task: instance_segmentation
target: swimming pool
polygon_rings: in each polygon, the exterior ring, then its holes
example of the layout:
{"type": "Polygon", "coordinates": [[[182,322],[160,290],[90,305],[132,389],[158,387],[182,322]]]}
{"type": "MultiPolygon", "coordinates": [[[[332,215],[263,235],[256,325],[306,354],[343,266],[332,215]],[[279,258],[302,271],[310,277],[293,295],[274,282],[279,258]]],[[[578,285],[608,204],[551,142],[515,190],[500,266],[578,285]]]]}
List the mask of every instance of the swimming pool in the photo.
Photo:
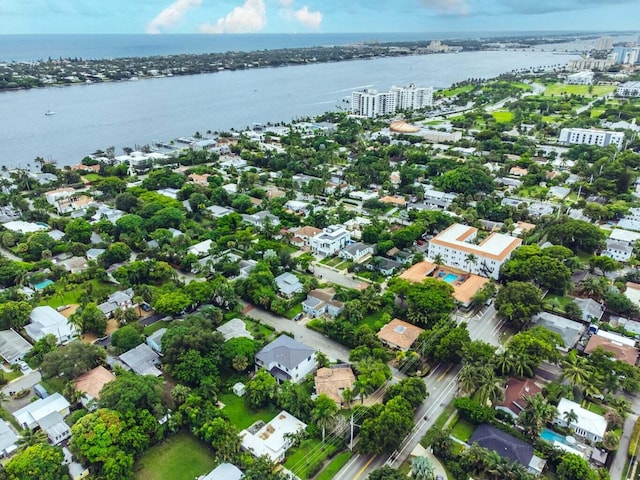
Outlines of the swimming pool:
{"type": "Polygon", "coordinates": [[[540,434],[540,438],[552,444],[555,440],[563,444],[567,444],[566,439],[565,441],[565,436],[559,434],[549,429],[545,428],[540,434]]]}
{"type": "Polygon", "coordinates": [[[47,286],[52,285],[55,283],[51,280],[49,278],[38,283],[33,284],[33,287],[37,290],[42,290],[46,288],[47,286]]]}
{"type": "Polygon", "coordinates": [[[453,283],[459,279],[459,278],[456,274],[450,273],[449,273],[445,276],[444,276],[443,280],[448,283],[453,283]]]}

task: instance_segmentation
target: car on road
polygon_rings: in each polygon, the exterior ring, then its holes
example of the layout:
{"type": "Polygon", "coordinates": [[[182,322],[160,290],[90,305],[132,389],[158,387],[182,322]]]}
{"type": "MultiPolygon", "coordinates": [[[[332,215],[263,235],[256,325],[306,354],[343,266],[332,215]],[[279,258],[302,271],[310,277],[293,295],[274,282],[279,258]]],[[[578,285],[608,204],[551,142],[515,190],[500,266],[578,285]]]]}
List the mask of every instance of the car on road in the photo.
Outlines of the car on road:
{"type": "Polygon", "coordinates": [[[303,317],[303,313],[299,313],[294,317],[294,321],[298,321],[303,317]]]}
{"type": "Polygon", "coordinates": [[[21,360],[17,362],[16,363],[19,367],[22,373],[28,373],[32,371],[31,367],[25,362],[21,360]]]}

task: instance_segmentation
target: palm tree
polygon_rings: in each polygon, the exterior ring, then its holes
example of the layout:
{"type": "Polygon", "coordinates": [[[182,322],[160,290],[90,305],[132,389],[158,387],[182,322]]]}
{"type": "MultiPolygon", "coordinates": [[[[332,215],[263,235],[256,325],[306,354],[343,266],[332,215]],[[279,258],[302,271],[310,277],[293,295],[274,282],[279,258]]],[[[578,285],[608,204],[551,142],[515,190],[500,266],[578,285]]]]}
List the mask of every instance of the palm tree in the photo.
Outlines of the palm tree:
{"type": "Polygon", "coordinates": [[[482,377],[481,370],[486,367],[477,366],[472,364],[465,364],[460,371],[458,375],[458,385],[461,393],[466,394],[472,394],[477,388],[482,377]]]}
{"type": "Polygon", "coordinates": [[[47,436],[45,432],[41,430],[34,430],[26,429],[21,432],[20,437],[18,441],[18,453],[26,449],[31,446],[39,444],[44,444],[48,442],[47,436]]]}
{"type": "Polygon", "coordinates": [[[572,386],[583,385],[588,382],[589,372],[588,361],[583,357],[579,357],[574,349],[567,356],[563,362],[563,378],[567,379],[572,386]]]}
{"type": "Polygon", "coordinates": [[[526,407],[520,415],[518,419],[518,424],[523,428],[525,433],[529,438],[534,439],[538,437],[544,426],[555,418],[556,408],[548,403],[544,397],[539,393],[528,398],[526,407]]]}
{"type": "Polygon", "coordinates": [[[317,426],[322,429],[322,441],[324,444],[326,428],[331,426],[334,421],[334,416],[337,412],[338,408],[334,401],[325,394],[321,394],[315,401],[315,405],[312,411],[312,418],[316,425],[317,426]]]}
{"type": "Polygon", "coordinates": [[[364,398],[370,395],[374,391],[374,387],[373,387],[368,379],[359,377],[354,384],[354,388],[353,391],[356,396],[360,396],[361,404],[365,403],[364,402],[364,398]]]}
{"type": "Polygon", "coordinates": [[[466,255],[465,260],[465,265],[467,266],[467,270],[469,270],[469,264],[471,264],[476,265],[478,261],[478,257],[474,254],[472,253],[470,253],[466,255]]]}
{"type": "Polygon", "coordinates": [[[578,416],[575,411],[573,409],[566,411],[565,411],[562,416],[563,416],[563,420],[569,425],[574,422],[578,420],[578,416]]]}
{"type": "Polygon", "coordinates": [[[506,350],[496,356],[494,361],[497,371],[503,376],[509,375],[514,369],[514,363],[515,365],[514,357],[506,350]]]}
{"type": "Polygon", "coordinates": [[[440,266],[444,264],[444,262],[443,258],[441,254],[436,254],[434,258],[434,263],[439,266],[440,266]]]}
{"type": "Polygon", "coordinates": [[[141,317],[142,315],[141,305],[144,303],[144,300],[142,296],[140,295],[135,295],[133,298],[133,303],[137,305],[138,315],[138,317],[141,317]]]}
{"type": "Polygon", "coordinates": [[[525,354],[513,358],[514,365],[513,366],[513,372],[516,376],[521,377],[533,377],[532,359],[525,354]]]}
{"type": "Polygon", "coordinates": [[[434,480],[434,468],[428,458],[423,456],[416,456],[411,462],[411,476],[417,480],[434,480]]]}
{"type": "Polygon", "coordinates": [[[349,388],[345,388],[342,393],[342,397],[344,401],[347,405],[347,408],[350,409],[353,400],[355,395],[353,390],[349,388]]]}
{"type": "Polygon", "coordinates": [[[482,378],[482,383],[477,392],[478,400],[482,405],[486,405],[488,401],[492,405],[500,401],[504,398],[504,392],[501,385],[501,380],[495,376],[494,370],[486,370],[484,378],[482,378]]]}

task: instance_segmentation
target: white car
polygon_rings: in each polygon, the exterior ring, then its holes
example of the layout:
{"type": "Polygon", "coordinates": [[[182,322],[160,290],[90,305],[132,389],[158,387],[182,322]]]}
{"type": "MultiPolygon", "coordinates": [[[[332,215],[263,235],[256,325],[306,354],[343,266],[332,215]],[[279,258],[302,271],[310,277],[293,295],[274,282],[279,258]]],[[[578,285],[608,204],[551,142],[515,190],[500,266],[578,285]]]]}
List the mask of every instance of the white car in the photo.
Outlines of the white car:
{"type": "Polygon", "coordinates": [[[32,370],[26,362],[22,361],[19,361],[15,363],[19,366],[22,373],[28,373],[32,371],[32,370]]]}

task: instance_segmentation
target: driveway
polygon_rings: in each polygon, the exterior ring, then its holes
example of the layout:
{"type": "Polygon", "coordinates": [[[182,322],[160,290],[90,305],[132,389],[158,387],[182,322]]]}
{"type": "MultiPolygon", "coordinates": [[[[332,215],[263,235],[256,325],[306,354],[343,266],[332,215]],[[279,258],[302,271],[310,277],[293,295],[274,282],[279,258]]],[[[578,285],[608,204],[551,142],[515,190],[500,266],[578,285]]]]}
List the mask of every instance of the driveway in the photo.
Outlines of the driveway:
{"type": "Polygon", "coordinates": [[[623,472],[627,456],[628,449],[633,428],[638,417],[637,415],[629,415],[625,421],[622,434],[621,436],[618,450],[612,463],[610,469],[610,477],[613,479],[623,479],[623,472]]]}
{"type": "Polygon", "coordinates": [[[354,279],[352,275],[347,273],[343,273],[332,269],[318,263],[313,265],[314,275],[322,281],[324,281],[340,285],[349,288],[363,290],[369,285],[368,283],[358,279],[354,279]]]}
{"type": "Polygon", "coordinates": [[[278,331],[285,331],[294,334],[295,339],[309,346],[326,354],[329,359],[333,361],[340,360],[347,362],[349,358],[350,349],[330,339],[322,334],[307,328],[303,325],[294,321],[273,314],[258,307],[246,307],[245,314],[249,317],[271,326],[278,331]]]}
{"type": "Polygon", "coordinates": [[[10,392],[18,392],[24,389],[32,390],[32,387],[41,381],[41,373],[37,369],[10,382],[1,389],[7,396],[7,401],[3,403],[3,407],[10,412],[13,412],[29,404],[35,393],[32,393],[20,399],[15,399],[10,396],[10,392]]]}

